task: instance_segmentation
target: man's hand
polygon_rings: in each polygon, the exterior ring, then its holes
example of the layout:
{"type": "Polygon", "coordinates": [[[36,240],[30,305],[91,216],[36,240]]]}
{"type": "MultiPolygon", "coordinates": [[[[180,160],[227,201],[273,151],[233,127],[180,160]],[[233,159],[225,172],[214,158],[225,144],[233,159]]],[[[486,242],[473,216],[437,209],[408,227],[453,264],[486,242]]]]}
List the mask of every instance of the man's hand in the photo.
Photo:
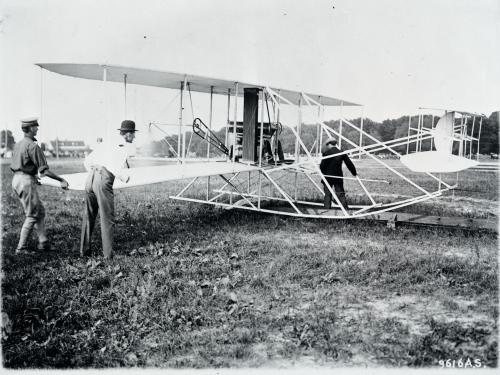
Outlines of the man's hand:
{"type": "Polygon", "coordinates": [[[67,190],[69,186],[68,182],[65,180],[63,178],[61,182],[60,180],[60,185],[62,189],[67,190]]]}

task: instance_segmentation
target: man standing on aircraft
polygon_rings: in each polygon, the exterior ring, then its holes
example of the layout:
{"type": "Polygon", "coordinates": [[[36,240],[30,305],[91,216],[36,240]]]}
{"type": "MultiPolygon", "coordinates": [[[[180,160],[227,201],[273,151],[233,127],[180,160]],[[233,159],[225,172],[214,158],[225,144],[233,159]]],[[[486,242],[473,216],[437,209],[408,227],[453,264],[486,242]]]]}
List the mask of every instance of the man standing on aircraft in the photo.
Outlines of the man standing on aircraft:
{"type": "Polygon", "coordinates": [[[34,226],[38,236],[38,250],[46,251],[50,250],[50,244],[47,237],[45,226],[45,210],[37,191],[37,175],[46,176],[59,181],[62,189],[68,189],[68,182],[50,170],[43,152],[36,142],[36,137],[39,125],[37,118],[30,118],[21,121],[21,127],[24,134],[24,138],[14,146],[11,165],[11,169],[14,173],[12,183],[12,187],[19,199],[24,209],[26,217],[21,230],[19,242],[16,250],[16,254],[24,254],[28,253],[27,243],[34,226]]]}
{"type": "Polygon", "coordinates": [[[115,143],[105,142],[100,143],[93,152],[86,157],[84,164],[89,173],[85,184],[86,198],[86,206],[83,219],[80,248],[80,252],[81,256],[91,255],[91,237],[97,215],[100,208],[101,232],[104,258],[110,259],[113,255],[113,236],[115,223],[114,210],[114,198],[113,185],[115,177],[126,183],[131,177],[122,173],[122,168],[128,168],[129,146],[133,141],[135,137],[135,122],[130,120],[124,120],[121,124],[120,132],[121,140],[115,143]]]}
{"type": "MultiPolygon", "coordinates": [[[[356,168],[346,153],[339,156],[333,156],[322,160],[320,164],[320,169],[329,185],[334,187],[335,192],[344,209],[349,209],[346,198],[343,183],[342,162],[344,162],[353,176],[357,176],[356,168]]],[[[326,142],[324,151],[322,155],[324,157],[341,153],[341,150],[336,146],[338,142],[334,139],[330,139],[326,142]]],[[[325,195],[324,202],[324,207],[329,210],[331,207],[332,196],[328,188],[323,181],[325,195]]]]}

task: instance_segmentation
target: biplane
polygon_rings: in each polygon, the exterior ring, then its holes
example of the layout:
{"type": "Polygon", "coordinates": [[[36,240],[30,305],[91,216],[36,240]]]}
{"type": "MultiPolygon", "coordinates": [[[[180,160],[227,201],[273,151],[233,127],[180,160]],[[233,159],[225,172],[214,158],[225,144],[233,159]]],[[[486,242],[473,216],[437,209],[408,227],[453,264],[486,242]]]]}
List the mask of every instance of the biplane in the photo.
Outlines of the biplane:
{"type": "MultiPolygon", "coordinates": [[[[153,86],[180,91],[179,120],[176,145],[169,144],[169,148],[175,152],[174,164],[134,168],[127,172],[131,177],[128,183],[115,180],[114,188],[118,189],[182,179],[190,179],[172,199],[237,209],[308,218],[322,218],[337,219],[360,218],[379,213],[395,210],[436,198],[456,188],[457,184],[446,180],[441,175],[456,173],[478,165],[479,145],[483,114],[448,110],[426,122],[424,114],[409,118],[407,135],[383,143],[364,129],[362,116],[359,123],[341,117],[336,127],[324,121],[324,108],[329,107],[356,107],[360,104],[332,97],[243,82],[192,75],[110,65],[40,63],[39,68],[63,75],[86,79],[137,85],[153,86]],[[331,156],[322,156],[322,145],[329,138],[337,139],[343,154],[347,154],[353,159],[368,159],[372,166],[383,171],[387,179],[370,179],[359,177],[343,177],[350,185],[347,190],[348,194],[356,187],[362,196],[346,210],[319,168],[320,161],[331,156]],[[210,116],[206,119],[198,117],[188,122],[183,114],[183,100],[190,91],[208,94],[210,103],[210,116]],[[212,122],[212,104],[214,95],[227,96],[227,114],[224,137],[216,135],[212,122]],[[187,158],[189,148],[186,144],[186,125],[207,143],[207,157],[195,163],[187,158]],[[390,201],[377,199],[370,188],[374,184],[385,184],[386,191],[406,184],[415,193],[411,196],[396,197],[390,201]],[[304,111],[314,116],[315,137],[311,146],[301,137],[304,111]],[[285,156],[282,135],[285,130],[294,135],[293,152],[285,156]],[[280,114],[285,106],[295,108],[297,117],[293,123],[281,119],[280,114]],[[333,197],[333,209],[323,209],[324,190],[321,183],[325,183],[333,197]],[[402,161],[398,167],[380,155],[381,151],[402,161]],[[203,195],[192,196],[189,192],[198,184],[202,184],[203,195]],[[433,182],[432,186],[420,183],[417,174],[424,174],[433,182]],[[210,157],[215,149],[220,153],[217,158],[210,157]],[[389,178],[395,178],[399,183],[390,183],[389,178]],[[238,118],[238,112],[243,113],[242,119],[238,118]]],[[[62,176],[69,182],[69,189],[83,190],[86,173],[76,173],[62,176]]],[[[41,184],[55,186],[58,182],[42,177],[41,184]]]]}

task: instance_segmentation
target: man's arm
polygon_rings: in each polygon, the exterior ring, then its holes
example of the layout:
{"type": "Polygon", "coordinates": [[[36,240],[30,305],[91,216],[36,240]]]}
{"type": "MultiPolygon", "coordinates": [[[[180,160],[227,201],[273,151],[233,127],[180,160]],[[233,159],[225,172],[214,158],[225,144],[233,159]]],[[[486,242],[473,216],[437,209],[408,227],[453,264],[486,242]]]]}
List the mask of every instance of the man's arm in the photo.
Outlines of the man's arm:
{"type": "Polygon", "coordinates": [[[37,166],[38,171],[41,176],[46,176],[56,180],[60,182],[63,189],[67,189],[68,185],[67,181],[51,171],[50,171],[44,154],[40,147],[36,143],[32,143],[32,146],[28,150],[30,157],[35,165],[37,166]]]}
{"type": "Polygon", "coordinates": [[[58,175],[54,173],[47,168],[41,174],[42,176],[46,176],[55,180],[59,181],[61,184],[61,188],[65,189],[69,189],[68,188],[69,185],[67,181],[58,175]]]}
{"type": "Polygon", "coordinates": [[[356,176],[357,174],[357,173],[356,169],[354,165],[347,154],[344,154],[344,161],[347,167],[353,176],[356,176]]]}

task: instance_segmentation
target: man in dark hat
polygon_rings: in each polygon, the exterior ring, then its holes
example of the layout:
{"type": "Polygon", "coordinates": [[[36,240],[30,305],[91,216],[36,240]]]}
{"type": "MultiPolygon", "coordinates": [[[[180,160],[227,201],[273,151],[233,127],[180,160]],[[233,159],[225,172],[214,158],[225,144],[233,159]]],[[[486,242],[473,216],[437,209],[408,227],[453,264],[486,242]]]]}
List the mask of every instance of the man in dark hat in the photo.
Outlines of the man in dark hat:
{"type": "Polygon", "coordinates": [[[47,237],[45,226],[45,210],[37,191],[37,186],[38,182],[37,175],[46,176],[59,181],[62,189],[67,189],[68,185],[67,181],[51,171],[49,169],[44,153],[38,145],[35,137],[37,134],[39,125],[37,118],[29,118],[21,121],[21,125],[24,136],[23,140],[15,144],[12,157],[11,169],[14,173],[12,184],[12,188],[17,195],[23,207],[26,217],[21,230],[20,239],[16,250],[16,254],[28,253],[28,241],[33,227],[35,227],[38,237],[38,250],[50,250],[50,244],[47,237]]]}
{"type": "MultiPolygon", "coordinates": [[[[337,154],[341,153],[341,151],[337,146],[337,142],[334,138],[327,140],[323,154],[323,158],[329,156],[331,157],[322,160],[320,164],[320,169],[329,185],[333,187],[338,198],[345,210],[349,208],[346,200],[343,182],[342,163],[344,162],[353,176],[357,176],[356,168],[350,159],[347,154],[345,154],[338,156],[330,156],[337,154]]],[[[329,210],[331,207],[332,196],[329,189],[322,180],[324,187],[325,196],[324,201],[324,207],[329,210]]]]}
{"type": "Polygon", "coordinates": [[[85,160],[85,166],[89,172],[86,182],[86,208],[84,212],[81,237],[80,250],[81,256],[91,255],[91,237],[97,215],[100,210],[102,244],[104,257],[108,259],[113,257],[113,236],[115,223],[114,212],[114,199],[113,184],[116,177],[124,182],[128,182],[130,178],[127,173],[124,173],[123,168],[128,168],[129,151],[127,145],[132,143],[135,137],[136,130],[134,121],[129,120],[125,120],[121,123],[120,134],[122,138],[120,142],[101,142],[92,153],[87,156],[85,160]]]}

